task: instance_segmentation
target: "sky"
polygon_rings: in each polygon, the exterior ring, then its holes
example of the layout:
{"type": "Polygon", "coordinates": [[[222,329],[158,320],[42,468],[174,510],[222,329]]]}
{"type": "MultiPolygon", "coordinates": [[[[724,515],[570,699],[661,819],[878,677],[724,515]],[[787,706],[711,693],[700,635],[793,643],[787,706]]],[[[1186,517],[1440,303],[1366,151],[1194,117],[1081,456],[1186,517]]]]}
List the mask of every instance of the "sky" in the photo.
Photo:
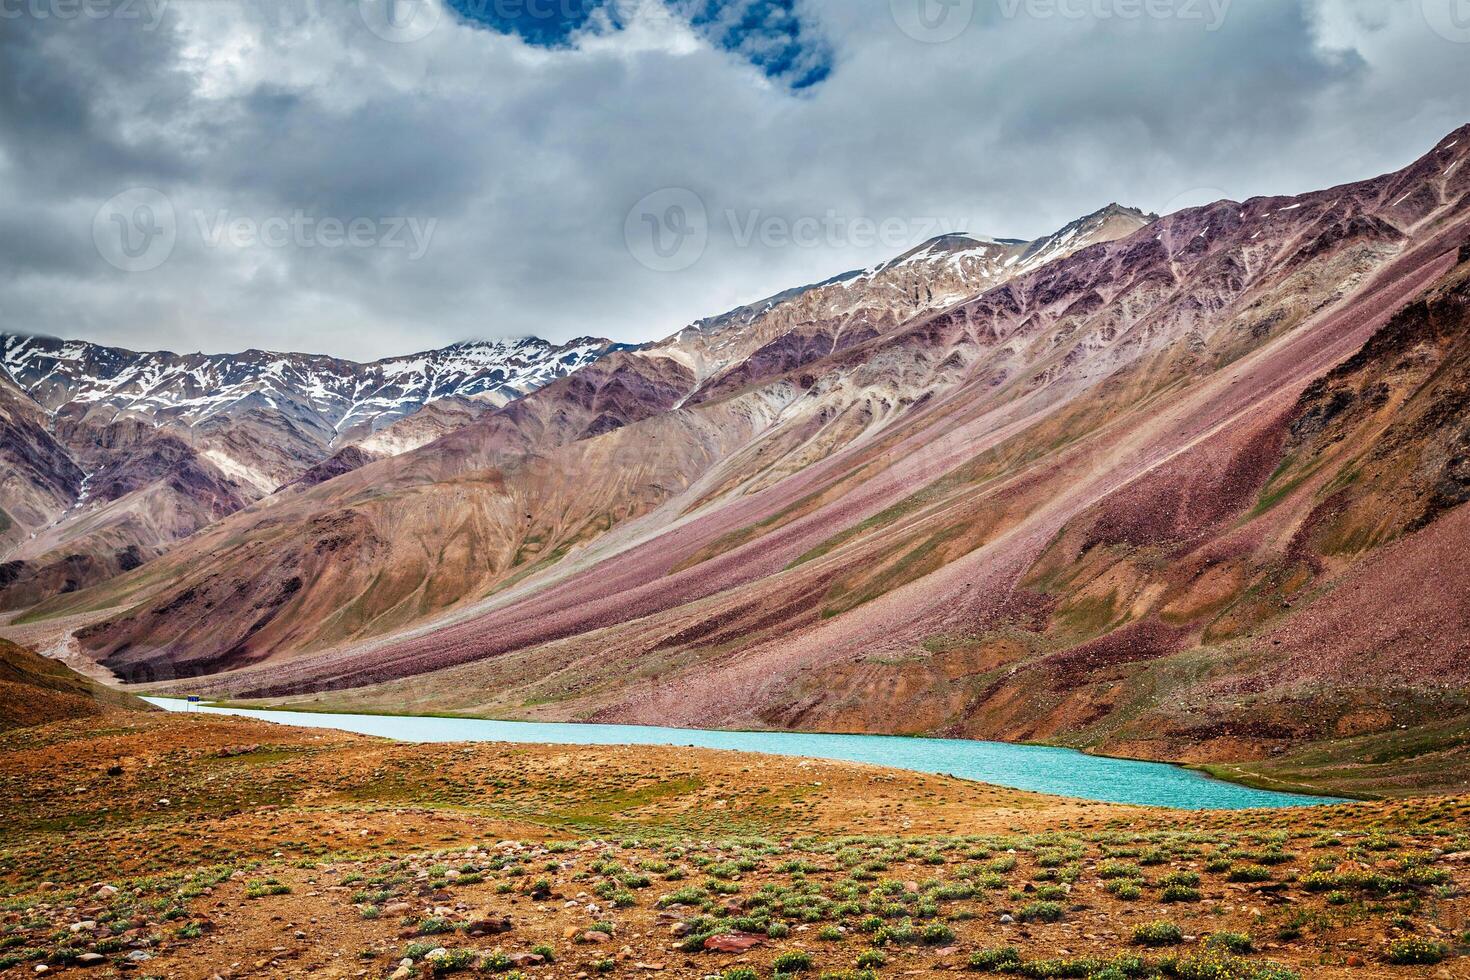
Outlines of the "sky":
{"type": "Polygon", "coordinates": [[[877,263],[943,231],[1031,239],[1114,201],[1160,214],[1222,198],[1302,192],[1399,168],[1470,118],[1470,0],[0,0],[0,332],[46,333],[144,349],[230,351],[254,347],[375,358],[476,338],[601,336],[640,343],[786,288],[877,263]]]}

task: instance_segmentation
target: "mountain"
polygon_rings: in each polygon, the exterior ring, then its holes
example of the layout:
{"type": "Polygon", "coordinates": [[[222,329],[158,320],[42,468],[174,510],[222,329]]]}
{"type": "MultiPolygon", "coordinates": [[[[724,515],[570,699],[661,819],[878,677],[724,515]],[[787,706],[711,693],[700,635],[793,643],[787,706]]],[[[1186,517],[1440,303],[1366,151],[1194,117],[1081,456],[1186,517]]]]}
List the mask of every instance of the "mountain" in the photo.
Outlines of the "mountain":
{"type": "Polygon", "coordinates": [[[0,731],[68,719],[91,717],[122,711],[148,712],[157,710],[141,699],[89,680],[64,665],[0,638],[0,731]]]}
{"type": "MultiPolygon", "coordinates": [[[[933,296],[894,287],[922,265],[938,276],[938,243],[931,242],[885,267],[839,278],[850,283],[797,290],[753,316],[737,311],[666,343],[616,352],[547,387],[400,459],[402,466],[373,465],[352,472],[361,460],[332,460],[282,495],[202,534],[158,572],[182,585],[165,613],[145,615],[134,627],[152,635],[123,642],[153,675],[206,672],[346,638],[364,638],[408,627],[544,569],[685,491],[715,464],[744,449],[804,394],[781,374],[849,347],[840,338],[874,337],[877,325],[897,326],[936,302],[933,296]],[[750,352],[730,370],[721,370],[715,360],[737,349],[750,352]],[[231,628],[215,609],[237,609],[243,620],[231,628]],[[146,651],[167,647],[168,663],[160,665],[146,651]]],[[[1145,216],[1111,207],[1052,237],[1080,247],[1097,236],[1142,226],[1145,216]]],[[[900,407],[854,402],[838,393],[848,419],[829,425],[821,446],[861,436],[876,414],[900,407]]],[[[976,267],[965,257],[942,265],[980,290],[1004,275],[1007,259],[976,267]]],[[[961,253],[994,248],[1019,258],[1030,246],[950,239],[945,244],[961,253]]]]}
{"type": "Polygon", "coordinates": [[[873,338],[924,311],[938,310],[1084,248],[1133,233],[1155,217],[1113,203],[1035,241],[1001,240],[958,234],[941,235],[873,268],[849,272],[816,285],[790,290],[685,328],[655,349],[681,360],[693,371],[702,388],[693,400],[707,400],[873,338]]]}
{"type": "Polygon", "coordinates": [[[432,707],[508,716],[687,725],[933,733],[1064,742],[1151,757],[1240,760],[1350,733],[1397,732],[1470,712],[1457,644],[1470,634],[1470,595],[1450,569],[1430,591],[1417,584],[1465,545],[1461,355],[1470,199],[1470,126],[1396,173],[1304,195],[1221,202],[1154,219],[1114,212],[1048,247],[942,238],[887,263],[703,321],[648,349],[617,352],[413,451],[345,471],[225,518],[148,567],[29,612],[33,629],[52,623],[103,664],[129,680],[188,678],[188,689],[266,697],[334,689],[341,702],[388,710],[432,707]]]}
{"type": "Polygon", "coordinates": [[[67,452],[50,433],[46,413],[21,391],[6,372],[0,370],[0,459],[5,464],[0,471],[0,553],[6,553],[35,530],[49,524],[66,509],[79,491],[84,476],[67,452]]]}
{"type": "Polygon", "coordinates": [[[268,493],[284,483],[298,446],[302,454],[361,440],[436,401],[453,398],[480,401],[500,407],[620,347],[609,341],[585,338],[557,346],[536,338],[465,343],[437,350],[363,364],[319,355],[283,354],[254,350],[227,355],[140,353],[83,342],[0,334],[0,364],[29,396],[69,428],[96,428],[127,419],[194,430],[206,438],[229,424],[242,424],[253,415],[277,418],[268,428],[284,434],[292,445],[272,453],[239,454],[222,438],[203,451],[225,470],[268,493]]]}
{"type": "Polygon", "coordinates": [[[326,467],[334,472],[421,445],[611,352],[626,348],[608,341],[585,339],[557,346],[538,339],[470,343],[366,364],[315,355],[250,351],[235,355],[140,353],[77,341],[0,334],[4,382],[0,389],[0,450],[17,460],[0,493],[14,502],[0,567],[0,608],[18,608],[101,581],[144,564],[195,532],[326,467]]]}

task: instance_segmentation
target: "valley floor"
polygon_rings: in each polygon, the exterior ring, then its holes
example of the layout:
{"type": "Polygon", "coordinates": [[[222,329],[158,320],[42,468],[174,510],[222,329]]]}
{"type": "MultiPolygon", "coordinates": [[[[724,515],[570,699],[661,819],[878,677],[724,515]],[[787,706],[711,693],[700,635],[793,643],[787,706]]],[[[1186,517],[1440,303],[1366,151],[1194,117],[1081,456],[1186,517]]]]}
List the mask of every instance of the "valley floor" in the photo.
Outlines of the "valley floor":
{"type": "Polygon", "coordinates": [[[618,976],[894,976],[950,970],[1046,977],[1260,978],[1377,976],[1470,977],[1470,798],[1451,797],[1292,810],[1192,814],[1059,799],[946,778],[839,763],[674,748],[412,745],[216,716],[122,713],[0,733],[0,976],[68,975],[199,978],[221,977],[618,976]]]}

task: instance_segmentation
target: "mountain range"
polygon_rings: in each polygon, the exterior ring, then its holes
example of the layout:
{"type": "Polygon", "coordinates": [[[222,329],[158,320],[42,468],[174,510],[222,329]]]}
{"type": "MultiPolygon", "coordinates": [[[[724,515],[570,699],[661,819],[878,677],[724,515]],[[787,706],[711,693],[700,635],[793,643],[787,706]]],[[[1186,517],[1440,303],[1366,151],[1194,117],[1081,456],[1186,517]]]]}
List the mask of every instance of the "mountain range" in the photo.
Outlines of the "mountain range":
{"type": "Polygon", "coordinates": [[[469,343],[364,365],[323,356],[252,351],[231,355],[140,353],[78,341],[0,333],[0,449],[14,469],[0,493],[0,609],[75,590],[138,566],[205,526],[289,486],[316,481],[345,467],[404,452],[570,373],[623,345],[590,338],[556,346],[537,339],[469,343]]]}
{"type": "Polygon", "coordinates": [[[1136,756],[1201,761],[1280,757],[1331,741],[1411,731],[1429,751],[1459,752],[1470,709],[1470,588],[1462,569],[1470,524],[1470,126],[1398,172],[1309,194],[1218,202],[1160,217],[1112,205],[1036,242],[945,235],[878,266],[780,293],[640,347],[588,340],[563,348],[460,348],[372,365],[254,352],[227,358],[138,355],[72,342],[4,339],[0,448],[10,465],[0,491],[0,601],[13,612],[7,633],[167,689],[388,710],[456,710],[497,716],[702,726],[919,733],[1068,743],[1136,756]]]}

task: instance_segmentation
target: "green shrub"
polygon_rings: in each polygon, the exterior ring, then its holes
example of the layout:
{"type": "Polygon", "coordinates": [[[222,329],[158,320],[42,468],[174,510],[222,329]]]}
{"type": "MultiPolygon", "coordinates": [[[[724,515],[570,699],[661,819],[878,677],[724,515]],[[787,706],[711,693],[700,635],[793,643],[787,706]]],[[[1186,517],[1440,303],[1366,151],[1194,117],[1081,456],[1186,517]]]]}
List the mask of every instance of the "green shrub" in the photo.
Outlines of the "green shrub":
{"type": "Polygon", "coordinates": [[[1140,887],[1133,880],[1115,880],[1109,882],[1105,889],[1122,900],[1129,901],[1140,899],[1142,893],[1140,887]]]}
{"type": "Polygon", "coordinates": [[[1440,963],[1448,956],[1449,950],[1446,944],[1417,937],[1405,937],[1391,941],[1384,956],[1387,962],[1396,965],[1432,965],[1440,963]]]}
{"type": "Polygon", "coordinates": [[[1207,947],[1213,949],[1222,949],[1228,952],[1241,955],[1249,954],[1254,951],[1253,942],[1247,934],[1232,932],[1218,932],[1209,936],[1207,940],[1207,947]]]}
{"type": "Polygon", "coordinates": [[[1165,975],[1180,980],[1299,980],[1299,976],[1294,971],[1275,963],[1260,963],[1240,958],[1222,950],[1207,950],[1200,954],[1175,960],[1165,961],[1161,966],[1165,975]]]}
{"type": "Polygon", "coordinates": [[[1013,946],[981,950],[975,953],[969,958],[968,965],[970,969],[987,972],[1010,972],[1020,967],[1022,962],[1019,952],[1013,946]]]}
{"type": "Polygon", "coordinates": [[[1227,881],[1241,883],[1271,881],[1272,873],[1269,868],[1257,865],[1232,867],[1227,876],[1227,881]]]}
{"type": "Polygon", "coordinates": [[[887,964],[887,957],[881,952],[877,950],[866,950],[857,957],[855,965],[859,968],[880,968],[887,964]]]}
{"type": "Polygon", "coordinates": [[[937,922],[927,925],[922,932],[921,939],[924,944],[934,946],[945,945],[953,942],[955,938],[954,932],[946,925],[937,922]]]}
{"type": "Polygon", "coordinates": [[[796,950],[791,950],[778,955],[773,962],[773,969],[778,972],[787,973],[802,972],[811,968],[813,961],[811,956],[807,952],[796,950]]]}
{"type": "Polygon", "coordinates": [[[1024,922],[1055,922],[1062,919],[1064,912],[1063,908],[1059,903],[1052,901],[1035,901],[1022,908],[1019,913],[1018,918],[1024,922]]]}
{"type": "Polygon", "coordinates": [[[1200,893],[1197,889],[1188,886],[1175,884],[1165,888],[1160,898],[1162,902],[1173,903],[1196,902],[1200,900],[1200,893]]]}
{"type": "Polygon", "coordinates": [[[1160,920],[1149,923],[1137,925],[1133,932],[1132,941],[1136,944],[1152,947],[1159,947],[1177,945],[1183,940],[1183,933],[1179,926],[1172,922],[1165,920],[1160,920]]]}
{"type": "MultiPolygon", "coordinates": [[[[477,956],[473,951],[461,949],[448,951],[443,955],[431,961],[430,969],[434,975],[441,975],[453,973],[473,968],[476,964],[477,956]]],[[[494,972],[502,972],[510,966],[508,958],[504,962],[504,966],[498,971],[487,957],[487,968],[494,972]]]]}
{"type": "Polygon", "coordinates": [[[263,881],[255,881],[247,884],[246,897],[250,899],[257,899],[263,897],[290,894],[291,888],[272,879],[267,879],[263,881]]]}

